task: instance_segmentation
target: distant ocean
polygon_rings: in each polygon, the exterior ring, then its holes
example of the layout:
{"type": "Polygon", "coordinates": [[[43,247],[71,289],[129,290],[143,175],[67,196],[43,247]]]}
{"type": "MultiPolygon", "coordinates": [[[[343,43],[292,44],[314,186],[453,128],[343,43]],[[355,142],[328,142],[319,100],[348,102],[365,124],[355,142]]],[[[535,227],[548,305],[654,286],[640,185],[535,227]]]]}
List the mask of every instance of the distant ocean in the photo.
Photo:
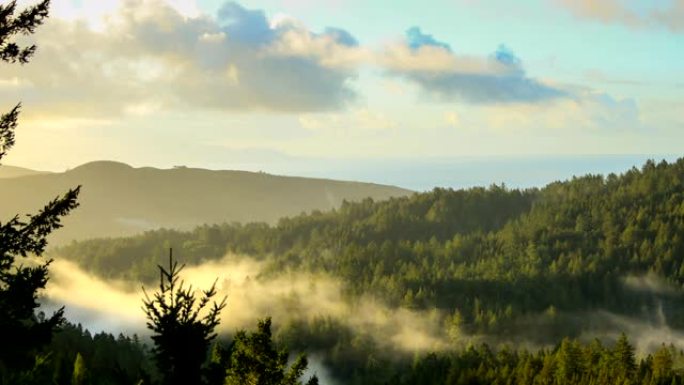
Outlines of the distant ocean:
{"type": "MultiPolygon", "coordinates": [[[[426,191],[438,187],[464,188],[502,183],[511,188],[541,187],[551,182],[589,174],[623,173],[633,167],[640,168],[648,159],[674,161],[684,154],[678,155],[601,155],[579,156],[506,156],[449,158],[348,160],[317,159],[307,160],[299,159],[262,165],[264,172],[275,174],[359,181],[393,185],[417,191],[426,191]]],[[[243,165],[243,170],[260,171],[253,165],[243,165]]]]}

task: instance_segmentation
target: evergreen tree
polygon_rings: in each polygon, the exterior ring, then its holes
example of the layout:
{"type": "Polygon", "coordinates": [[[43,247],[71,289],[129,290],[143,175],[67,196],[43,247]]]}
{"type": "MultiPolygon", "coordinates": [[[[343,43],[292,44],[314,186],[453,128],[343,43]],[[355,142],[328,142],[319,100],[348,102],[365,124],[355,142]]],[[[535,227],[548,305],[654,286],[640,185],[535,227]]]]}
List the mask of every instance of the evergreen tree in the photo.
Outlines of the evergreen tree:
{"type": "MultiPolygon", "coordinates": [[[[0,222],[0,342],[0,384],[15,382],[17,377],[25,378],[24,372],[45,359],[38,356],[39,350],[49,342],[53,332],[63,321],[63,311],[60,309],[49,317],[35,315],[35,310],[38,306],[36,293],[47,284],[50,260],[35,264],[28,260],[26,265],[17,261],[17,257],[41,256],[47,244],[46,237],[53,231],[61,227],[60,219],[77,206],[77,198],[80,187],[68,191],[65,195],[50,202],[37,214],[22,218],[16,216],[4,223],[0,222]]],[[[0,5],[0,60],[9,63],[27,63],[36,50],[36,45],[21,47],[11,40],[19,35],[31,35],[48,15],[49,0],[44,0],[39,3],[17,12],[16,1],[11,1],[5,5],[0,5]]],[[[0,117],[0,161],[14,144],[14,134],[17,124],[20,108],[20,103],[0,117]]]]}
{"type": "Polygon", "coordinates": [[[557,366],[556,373],[557,384],[566,384],[571,383],[578,378],[582,370],[581,353],[577,344],[577,343],[566,338],[562,342],[560,347],[556,355],[556,364],[557,366]]]}
{"type": "Polygon", "coordinates": [[[179,266],[173,259],[172,251],[170,251],[168,269],[158,265],[160,273],[159,291],[151,297],[145,292],[143,307],[148,320],[147,327],[153,331],[154,352],[158,367],[163,379],[163,385],[198,385],[202,383],[202,366],[205,361],[211,341],[217,336],[214,331],[219,322],[219,315],[226,303],[226,297],[220,302],[213,302],[211,307],[207,308],[211,299],[217,294],[215,284],[209,289],[202,292],[202,297],[198,300],[191,286],[186,287],[180,279],[180,273],[184,265],[179,266]]]}
{"type": "Polygon", "coordinates": [[[622,333],[614,348],[614,354],[615,368],[617,376],[621,378],[628,378],[632,376],[636,370],[636,363],[634,347],[630,344],[626,335],[622,333]]]}
{"type": "MultiPolygon", "coordinates": [[[[258,322],[257,331],[249,335],[242,330],[236,334],[230,357],[230,364],[225,382],[226,385],[302,385],[299,379],[308,365],[307,358],[303,355],[298,356],[289,368],[287,366],[289,353],[285,350],[278,350],[272,342],[271,325],[271,319],[267,318],[258,322]]],[[[305,384],[310,385],[318,385],[318,379],[314,376],[305,384]]]]}
{"type": "Polygon", "coordinates": [[[659,384],[661,381],[661,379],[668,379],[671,377],[673,366],[673,360],[671,350],[665,346],[663,346],[653,355],[652,366],[653,377],[659,384]]]}

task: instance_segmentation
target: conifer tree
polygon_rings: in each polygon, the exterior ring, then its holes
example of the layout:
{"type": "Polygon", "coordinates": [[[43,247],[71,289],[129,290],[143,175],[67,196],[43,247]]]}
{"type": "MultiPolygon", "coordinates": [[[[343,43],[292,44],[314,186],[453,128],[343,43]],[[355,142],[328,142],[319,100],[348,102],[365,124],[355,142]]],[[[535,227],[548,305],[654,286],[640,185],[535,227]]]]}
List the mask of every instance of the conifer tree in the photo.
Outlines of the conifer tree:
{"type": "Polygon", "coordinates": [[[198,385],[202,383],[202,366],[205,362],[211,341],[216,337],[215,328],[220,323],[219,314],[226,304],[225,296],[220,302],[213,302],[209,308],[209,303],[216,294],[216,282],[210,289],[202,291],[202,298],[197,298],[191,285],[186,287],[180,279],[180,273],[184,266],[174,261],[172,251],[170,251],[168,268],[159,265],[160,275],[159,291],[150,296],[145,292],[143,307],[148,320],[147,327],[153,331],[154,352],[159,370],[162,375],[164,385],[198,385]]]}
{"type": "MultiPolygon", "coordinates": [[[[41,360],[37,355],[40,349],[50,341],[53,332],[63,321],[63,313],[61,309],[48,317],[35,315],[38,291],[44,288],[48,279],[48,268],[50,260],[39,262],[34,265],[28,260],[20,261],[16,259],[42,255],[47,245],[47,236],[61,226],[60,219],[76,207],[80,186],[69,191],[65,195],[50,202],[37,214],[22,218],[17,215],[4,223],[0,221],[0,342],[0,384],[14,382],[17,377],[25,378],[24,372],[41,360]]],[[[0,62],[26,64],[37,49],[35,45],[21,47],[12,39],[21,35],[30,35],[48,16],[49,0],[45,0],[18,12],[15,0],[0,6],[0,62]]],[[[15,144],[15,134],[21,105],[17,104],[14,108],[0,117],[0,161],[15,144]]]]}
{"type": "MultiPolygon", "coordinates": [[[[288,368],[288,352],[284,350],[279,350],[273,345],[271,329],[271,319],[267,318],[258,322],[257,332],[249,334],[241,331],[236,334],[230,357],[230,366],[227,371],[227,376],[225,380],[225,385],[241,385],[245,384],[256,385],[300,385],[303,383],[299,380],[308,364],[306,357],[302,355],[298,356],[288,368]]],[[[305,385],[318,385],[318,378],[314,376],[307,381],[305,385]]]]}
{"type": "Polygon", "coordinates": [[[626,335],[622,333],[613,350],[614,356],[616,374],[621,378],[628,378],[632,376],[636,369],[636,360],[634,347],[630,344],[626,335]]]}
{"type": "Polygon", "coordinates": [[[663,345],[653,356],[652,365],[652,370],[654,379],[659,380],[664,378],[668,378],[672,375],[673,361],[672,354],[669,348],[663,345]]]}
{"type": "Polygon", "coordinates": [[[556,374],[557,384],[563,384],[572,383],[580,374],[582,369],[581,364],[581,353],[575,341],[565,338],[562,342],[560,347],[556,355],[556,359],[557,365],[556,374]]]}

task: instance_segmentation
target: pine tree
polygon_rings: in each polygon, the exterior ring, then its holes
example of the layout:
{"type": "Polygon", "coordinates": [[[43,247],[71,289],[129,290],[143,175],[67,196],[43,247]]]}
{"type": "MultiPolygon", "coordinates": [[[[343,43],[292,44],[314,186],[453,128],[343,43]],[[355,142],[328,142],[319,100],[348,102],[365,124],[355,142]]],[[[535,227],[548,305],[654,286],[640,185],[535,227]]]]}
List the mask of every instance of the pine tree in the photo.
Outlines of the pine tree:
{"type": "Polygon", "coordinates": [[[556,355],[556,366],[557,364],[556,374],[557,384],[563,384],[571,383],[574,379],[578,378],[582,370],[581,353],[578,344],[565,337],[562,342],[560,347],[556,355]]]}
{"type": "Polygon", "coordinates": [[[145,292],[143,307],[148,320],[147,327],[153,331],[154,352],[159,370],[163,377],[163,385],[198,385],[202,383],[202,366],[205,361],[211,341],[217,336],[214,331],[219,322],[219,314],[226,304],[226,297],[220,302],[215,302],[207,309],[210,301],[217,294],[215,282],[209,290],[202,291],[202,297],[198,300],[191,286],[186,287],[180,279],[180,273],[184,266],[174,261],[172,251],[170,251],[168,269],[158,265],[160,272],[159,290],[151,297],[145,292]]]}
{"type": "Polygon", "coordinates": [[[669,348],[663,345],[653,356],[652,365],[652,369],[653,375],[655,379],[660,380],[664,378],[668,378],[672,375],[673,362],[673,358],[671,352],[669,348]]]}
{"type": "MultiPolygon", "coordinates": [[[[227,371],[226,385],[300,385],[303,383],[299,380],[308,364],[306,357],[300,354],[288,368],[287,366],[289,353],[285,350],[279,350],[273,345],[271,329],[271,319],[267,318],[258,322],[257,332],[249,334],[241,331],[236,334],[230,357],[230,366],[227,371]]],[[[305,385],[318,385],[318,378],[313,376],[305,385]]]]}
{"type": "Polygon", "coordinates": [[[636,360],[634,347],[630,344],[626,335],[622,333],[615,346],[613,351],[614,357],[616,374],[620,378],[630,378],[636,372],[636,360]]]}
{"type": "MultiPolygon", "coordinates": [[[[28,266],[18,261],[17,257],[41,256],[47,245],[47,236],[61,226],[60,219],[76,207],[80,186],[69,191],[65,195],[50,202],[37,214],[21,218],[18,215],[4,223],[0,222],[0,342],[0,384],[16,381],[12,378],[25,377],[21,374],[42,360],[37,354],[41,348],[49,342],[54,331],[63,321],[63,309],[58,310],[50,316],[36,315],[38,291],[44,288],[48,279],[48,267],[51,260],[28,266]]],[[[17,12],[16,1],[11,1],[5,5],[0,5],[0,60],[9,63],[26,64],[37,49],[35,45],[22,47],[10,40],[19,35],[30,35],[48,16],[49,0],[44,0],[39,3],[17,12]]],[[[0,161],[15,144],[15,135],[21,105],[17,104],[14,108],[0,117],[0,161]]]]}

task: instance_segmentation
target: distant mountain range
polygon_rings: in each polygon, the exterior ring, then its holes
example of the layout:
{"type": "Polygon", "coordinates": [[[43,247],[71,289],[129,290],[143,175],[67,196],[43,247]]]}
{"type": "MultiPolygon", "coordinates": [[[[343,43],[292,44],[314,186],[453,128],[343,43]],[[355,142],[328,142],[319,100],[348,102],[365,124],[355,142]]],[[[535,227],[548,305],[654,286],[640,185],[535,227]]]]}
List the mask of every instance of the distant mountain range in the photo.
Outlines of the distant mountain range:
{"type": "Polygon", "coordinates": [[[82,184],[81,206],[64,220],[65,227],[54,234],[50,244],[63,244],[70,241],[96,237],[112,237],[133,234],[159,228],[190,229],[201,224],[260,221],[274,223],[280,218],[314,210],[328,210],[339,206],[344,200],[358,201],[369,197],[377,201],[412,194],[410,190],[386,185],[283,176],[241,171],[218,171],[181,167],[171,169],[137,168],[118,162],[100,161],[86,164],[62,173],[46,173],[10,166],[0,166],[0,202],[0,221],[5,221],[16,214],[34,214],[50,200],[74,186],[82,184]]]}

